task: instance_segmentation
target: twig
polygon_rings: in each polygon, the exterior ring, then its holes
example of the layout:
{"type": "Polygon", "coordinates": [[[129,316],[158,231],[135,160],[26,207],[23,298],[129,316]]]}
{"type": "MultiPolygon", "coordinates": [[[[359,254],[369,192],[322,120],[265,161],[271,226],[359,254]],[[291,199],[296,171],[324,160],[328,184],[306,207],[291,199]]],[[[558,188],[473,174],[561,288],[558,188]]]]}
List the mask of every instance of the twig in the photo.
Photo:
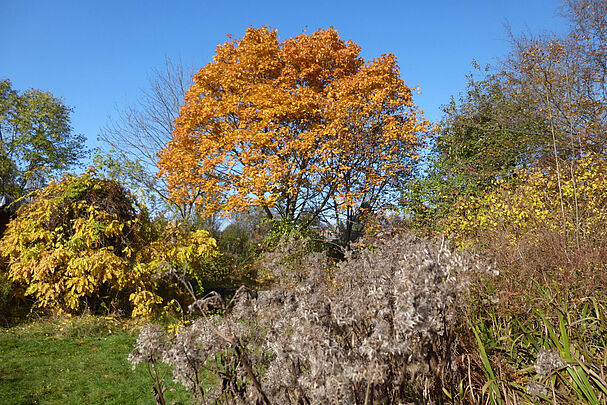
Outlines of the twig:
{"type": "MultiPolygon", "coordinates": [[[[250,364],[239,340],[231,331],[228,324],[228,329],[230,336],[226,336],[215,327],[208,317],[206,309],[202,305],[201,301],[197,299],[191,284],[184,276],[173,269],[170,265],[166,264],[169,268],[170,272],[183,284],[188,292],[194,300],[194,303],[201,312],[204,318],[216,335],[222,339],[233,347],[248,376],[257,390],[265,405],[272,405],[265,393],[250,364]]],[[[237,294],[245,287],[243,286],[237,290],[237,294]]]]}

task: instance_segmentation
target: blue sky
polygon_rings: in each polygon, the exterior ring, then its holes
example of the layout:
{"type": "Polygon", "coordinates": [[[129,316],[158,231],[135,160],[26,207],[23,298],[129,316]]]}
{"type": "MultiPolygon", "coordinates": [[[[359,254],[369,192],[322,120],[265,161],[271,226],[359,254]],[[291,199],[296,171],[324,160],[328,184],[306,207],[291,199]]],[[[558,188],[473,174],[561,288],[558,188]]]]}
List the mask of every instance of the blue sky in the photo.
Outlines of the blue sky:
{"type": "Polygon", "coordinates": [[[71,120],[74,131],[88,137],[88,147],[98,146],[96,139],[100,129],[119,107],[134,103],[142,90],[146,88],[151,70],[163,68],[166,57],[199,69],[211,60],[216,45],[226,40],[226,33],[240,38],[248,27],[266,25],[276,28],[283,39],[308,31],[334,26],[343,38],[352,40],[361,46],[364,58],[372,58],[391,51],[397,56],[403,78],[408,85],[421,87],[422,93],[414,99],[432,121],[440,118],[440,106],[462,90],[473,59],[484,65],[506,55],[509,47],[505,24],[509,24],[514,32],[565,31],[566,23],[558,14],[559,0],[399,1],[297,1],[144,1],[114,0],[44,1],[0,0],[0,78],[9,78],[17,90],[35,88],[50,91],[74,109],[71,120]]]}

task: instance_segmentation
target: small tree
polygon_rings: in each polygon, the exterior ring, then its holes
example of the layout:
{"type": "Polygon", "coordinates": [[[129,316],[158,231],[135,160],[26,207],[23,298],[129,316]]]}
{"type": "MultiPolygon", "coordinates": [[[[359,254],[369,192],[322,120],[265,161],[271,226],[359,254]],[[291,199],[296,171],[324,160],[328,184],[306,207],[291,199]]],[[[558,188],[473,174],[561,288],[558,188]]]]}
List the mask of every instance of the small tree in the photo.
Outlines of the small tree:
{"type": "Polygon", "coordinates": [[[46,187],[31,203],[20,208],[15,219],[10,224],[0,243],[2,254],[9,262],[9,275],[12,280],[25,286],[25,294],[35,296],[40,306],[69,312],[79,311],[86,298],[93,307],[93,301],[100,303],[97,298],[108,295],[118,297],[123,289],[133,288],[137,280],[129,272],[131,265],[131,252],[139,250],[143,243],[142,234],[147,218],[145,212],[138,212],[132,200],[118,183],[95,178],[88,174],[80,177],[69,176],[46,187]]]}
{"type": "Polygon", "coordinates": [[[404,193],[403,204],[416,225],[435,227],[440,224],[437,220],[449,214],[458,199],[474,196],[491,188],[497,179],[508,179],[515,175],[516,169],[536,167],[552,155],[550,130],[543,118],[531,112],[537,107],[535,103],[510,84],[508,71],[482,69],[474,62],[475,74],[468,75],[466,89],[457,99],[453,98],[450,103],[442,107],[444,115],[429,139],[432,152],[428,170],[408,183],[404,193]]]}

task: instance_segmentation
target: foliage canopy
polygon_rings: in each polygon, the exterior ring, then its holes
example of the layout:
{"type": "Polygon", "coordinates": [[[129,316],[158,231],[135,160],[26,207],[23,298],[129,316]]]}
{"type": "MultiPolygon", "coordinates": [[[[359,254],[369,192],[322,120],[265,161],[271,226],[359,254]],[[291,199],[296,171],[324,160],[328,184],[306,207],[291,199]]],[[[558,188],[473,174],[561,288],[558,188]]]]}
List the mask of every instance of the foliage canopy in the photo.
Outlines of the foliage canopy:
{"type": "Polygon", "coordinates": [[[171,141],[160,155],[160,175],[166,176],[173,199],[195,201],[202,215],[210,215],[218,211],[237,212],[252,206],[262,207],[269,218],[314,220],[328,215],[353,217],[363,205],[375,209],[385,207],[399,182],[409,173],[416,158],[415,150],[427,125],[412,101],[410,88],[400,79],[395,57],[391,53],[367,62],[360,55],[360,47],[351,41],[343,41],[335,29],[321,30],[280,41],[276,31],[264,27],[257,29],[249,28],[242,39],[229,41],[217,47],[214,59],[194,76],[194,83],[188,91],[171,141]]]}
{"type": "Polygon", "coordinates": [[[71,109],[50,93],[32,89],[20,94],[12,88],[11,81],[3,78],[0,82],[0,193],[18,198],[29,188],[38,188],[44,175],[54,176],[74,165],[85,153],[83,136],[72,134],[69,117],[71,109]]]}

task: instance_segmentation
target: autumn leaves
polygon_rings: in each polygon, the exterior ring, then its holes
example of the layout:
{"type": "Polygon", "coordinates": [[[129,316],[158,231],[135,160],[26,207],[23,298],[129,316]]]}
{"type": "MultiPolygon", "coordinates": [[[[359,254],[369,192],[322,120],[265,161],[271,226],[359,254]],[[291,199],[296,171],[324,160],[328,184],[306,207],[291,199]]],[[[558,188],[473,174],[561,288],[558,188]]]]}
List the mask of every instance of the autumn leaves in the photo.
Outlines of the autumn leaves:
{"type": "Polygon", "coordinates": [[[414,152],[427,126],[411,99],[411,91],[400,78],[395,58],[391,53],[367,62],[360,55],[360,47],[351,41],[343,41],[334,29],[323,30],[280,41],[276,31],[264,27],[259,29],[249,28],[242,39],[229,41],[218,47],[214,59],[194,76],[194,82],[187,94],[171,141],[160,154],[160,175],[167,177],[173,198],[179,201],[195,201],[201,214],[210,215],[219,212],[241,211],[253,206],[262,206],[270,217],[298,219],[303,215],[315,218],[330,212],[340,216],[347,211],[355,211],[364,203],[376,209],[384,208],[389,202],[384,198],[410,171],[416,156],[414,152]]]}

